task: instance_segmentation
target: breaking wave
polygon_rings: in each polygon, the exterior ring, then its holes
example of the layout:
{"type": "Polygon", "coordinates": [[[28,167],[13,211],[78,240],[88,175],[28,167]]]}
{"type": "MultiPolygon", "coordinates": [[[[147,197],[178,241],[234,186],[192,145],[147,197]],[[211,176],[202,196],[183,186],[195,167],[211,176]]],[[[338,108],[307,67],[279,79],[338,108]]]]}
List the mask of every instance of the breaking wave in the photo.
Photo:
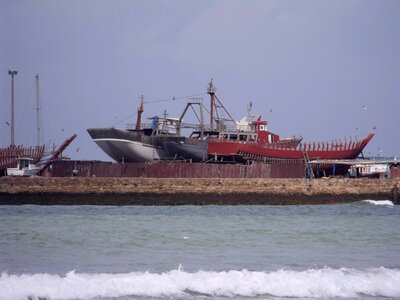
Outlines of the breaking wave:
{"type": "Polygon", "coordinates": [[[392,201],[388,200],[363,200],[362,202],[371,204],[375,205],[379,205],[394,206],[394,203],[392,201]]]}
{"type": "Polygon", "coordinates": [[[89,274],[72,271],[63,276],[47,274],[27,274],[17,275],[2,273],[0,280],[0,299],[16,300],[23,299],[93,299],[127,297],[155,297],[194,298],[199,295],[213,297],[254,297],[263,295],[267,297],[321,298],[388,297],[400,297],[400,270],[381,267],[361,270],[345,268],[337,269],[326,268],[322,269],[311,269],[303,271],[280,270],[272,272],[260,272],[244,270],[233,270],[221,272],[205,271],[200,271],[193,273],[186,272],[180,268],[162,273],[137,272],[114,274],[89,274]]]}

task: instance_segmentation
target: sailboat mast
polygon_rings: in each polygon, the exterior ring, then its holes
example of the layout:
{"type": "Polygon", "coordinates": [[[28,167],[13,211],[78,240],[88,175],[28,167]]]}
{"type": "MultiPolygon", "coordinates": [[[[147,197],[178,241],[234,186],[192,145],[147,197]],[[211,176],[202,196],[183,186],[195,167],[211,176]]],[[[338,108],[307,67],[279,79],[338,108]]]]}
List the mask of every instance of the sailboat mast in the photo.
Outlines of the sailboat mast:
{"type": "Polygon", "coordinates": [[[39,147],[40,143],[40,105],[40,99],[39,80],[39,74],[36,74],[36,110],[37,132],[37,144],[39,147]]]}
{"type": "Polygon", "coordinates": [[[11,127],[11,145],[12,147],[15,146],[15,130],[14,105],[14,76],[18,74],[18,71],[14,71],[8,70],[8,74],[11,75],[12,82],[11,85],[11,127]]]}

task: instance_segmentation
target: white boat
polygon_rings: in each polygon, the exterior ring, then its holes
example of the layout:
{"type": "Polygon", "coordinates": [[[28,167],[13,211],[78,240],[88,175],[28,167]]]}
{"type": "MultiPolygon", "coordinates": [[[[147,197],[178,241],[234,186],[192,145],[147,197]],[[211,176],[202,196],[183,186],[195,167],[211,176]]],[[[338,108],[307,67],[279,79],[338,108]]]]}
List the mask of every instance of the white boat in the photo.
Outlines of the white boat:
{"type": "Polygon", "coordinates": [[[388,163],[379,163],[379,161],[371,161],[371,163],[355,164],[350,166],[348,170],[350,177],[387,177],[390,172],[390,167],[388,163]]]}
{"type": "Polygon", "coordinates": [[[34,176],[38,174],[41,169],[42,168],[34,163],[34,159],[27,157],[22,157],[18,159],[18,163],[16,168],[7,168],[7,176],[34,176]]]}

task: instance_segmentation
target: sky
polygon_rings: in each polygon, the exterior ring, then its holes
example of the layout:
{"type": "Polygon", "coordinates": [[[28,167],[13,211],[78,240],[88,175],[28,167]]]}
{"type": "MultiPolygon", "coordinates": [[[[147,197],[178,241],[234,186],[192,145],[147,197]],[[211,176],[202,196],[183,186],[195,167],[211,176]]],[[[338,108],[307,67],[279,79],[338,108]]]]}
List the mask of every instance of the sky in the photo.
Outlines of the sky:
{"type": "Polygon", "coordinates": [[[15,80],[16,144],[31,145],[36,144],[35,93],[35,74],[40,76],[41,124],[41,138],[45,144],[60,143],[75,133],[79,136],[64,153],[72,159],[99,160],[110,160],[86,133],[87,128],[116,126],[124,129],[127,123],[135,123],[139,97],[143,94],[146,100],[144,118],[163,114],[164,110],[172,117],[178,117],[183,110],[189,95],[201,94],[205,105],[210,101],[206,92],[211,77],[217,89],[216,95],[237,121],[245,115],[248,103],[252,101],[254,114],[261,115],[269,121],[269,130],[283,137],[303,136],[305,141],[328,141],[353,137],[360,139],[376,128],[374,138],[364,151],[364,155],[400,155],[400,0],[280,1],[202,0],[136,0],[0,0],[0,148],[10,145],[11,79],[8,70],[18,70],[15,80]]]}

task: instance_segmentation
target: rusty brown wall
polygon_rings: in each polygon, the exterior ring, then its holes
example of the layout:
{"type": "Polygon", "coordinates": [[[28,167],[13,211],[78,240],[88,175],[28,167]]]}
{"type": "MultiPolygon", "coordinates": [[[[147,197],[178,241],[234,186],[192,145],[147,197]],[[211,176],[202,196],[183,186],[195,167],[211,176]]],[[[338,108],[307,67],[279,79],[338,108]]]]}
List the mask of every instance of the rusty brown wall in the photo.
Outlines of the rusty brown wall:
{"type": "Polygon", "coordinates": [[[278,164],[256,163],[252,165],[228,164],[181,163],[117,163],[93,161],[69,161],[57,161],[53,163],[52,170],[53,177],[70,177],[74,175],[81,177],[139,177],[162,178],[304,178],[304,165],[299,163],[289,164],[278,164]]]}

